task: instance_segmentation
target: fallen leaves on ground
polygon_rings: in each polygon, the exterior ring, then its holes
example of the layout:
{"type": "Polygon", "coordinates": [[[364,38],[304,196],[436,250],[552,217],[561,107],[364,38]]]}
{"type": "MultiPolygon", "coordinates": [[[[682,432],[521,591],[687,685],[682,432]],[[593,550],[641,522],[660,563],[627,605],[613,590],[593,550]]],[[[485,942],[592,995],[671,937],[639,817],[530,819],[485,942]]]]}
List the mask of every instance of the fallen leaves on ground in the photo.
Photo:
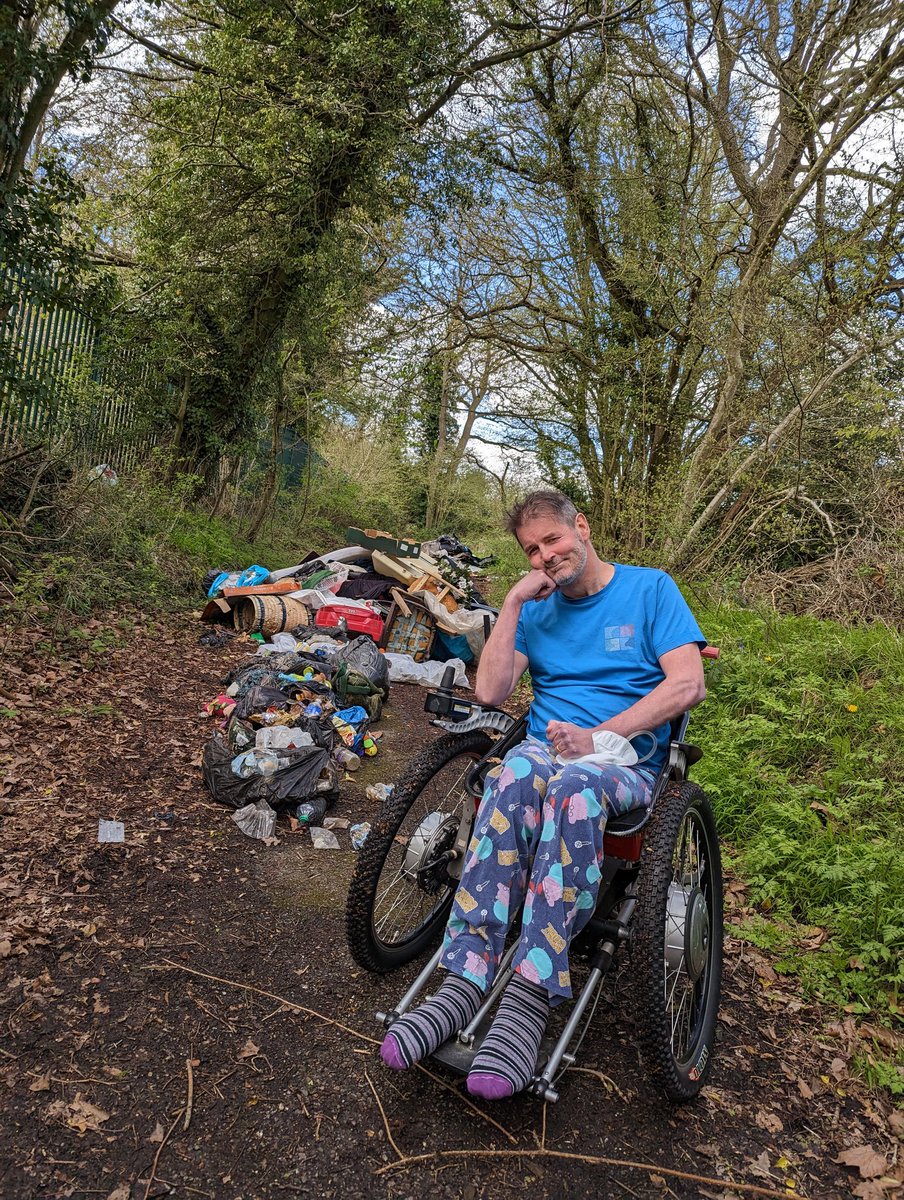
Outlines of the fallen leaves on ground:
{"type": "Polygon", "coordinates": [[[886,1171],[887,1164],[885,1156],[875,1151],[871,1145],[865,1144],[842,1151],[834,1161],[843,1165],[858,1169],[862,1179],[872,1179],[882,1175],[886,1171]]]}
{"type": "Polygon", "coordinates": [[[100,1131],[101,1125],[109,1119],[110,1114],[86,1100],[82,1097],[81,1093],[77,1093],[75,1099],[69,1103],[64,1100],[53,1101],[47,1108],[46,1115],[52,1119],[62,1118],[67,1125],[83,1134],[89,1130],[96,1132],[100,1131]]]}

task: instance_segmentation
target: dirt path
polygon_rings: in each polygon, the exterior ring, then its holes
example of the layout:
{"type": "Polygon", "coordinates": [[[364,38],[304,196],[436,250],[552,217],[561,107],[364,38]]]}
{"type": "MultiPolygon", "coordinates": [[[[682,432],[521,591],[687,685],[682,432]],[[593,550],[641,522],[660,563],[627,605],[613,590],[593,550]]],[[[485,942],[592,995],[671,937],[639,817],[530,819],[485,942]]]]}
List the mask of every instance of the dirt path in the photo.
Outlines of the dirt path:
{"type": "MultiPolygon", "coordinates": [[[[468,1103],[455,1078],[389,1074],[377,1060],[374,1012],[397,999],[409,977],[372,978],[354,968],[344,943],[343,910],[354,851],[319,851],[280,824],[280,845],[268,849],[245,838],[203,789],[197,763],[211,724],[197,712],[244,649],[203,650],[190,620],[122,630],[123,646],[109,650],[102,626],[90,628],[77,657],[49,659],[39,632],[20,638],[15,659],[0,677],[0,706],[18,713],[0,720],[0,1094],[6,1098],[0,1136],[0,1195],[6,1200],[92,1196],[118,1200],[164,1195],[279,1200],[292,1195],[510,1197],[529,1187],[538,1196],[725,1197],[748,1195],[730,1182],[819,1199],[893,1197],[899,1145],[888,1126],[889,1107],[849,1079],[845,1027],[829,1032],[763,958],[729,939],[720,1046],[711,1084],[696,1105],[672,1111],[655,1096],[638,1065],[629,1013],[620,1012],[618,979],[611,983],[576,1070],[565,1077],[558,1106],[521,1099],[481,1111],[468,1103]],[[867,1145],[885,1157],[887,1182],[863,1182],[855,1169],[834,1162],[840,1151],[867,1145]],[[125,845],[97,845],[98,817],[124,821],[125,845]],[[465,1149],[482,1153],[479,1159],[450,1155],[377,1173],[399,1157],[465,1149]],[[546,1151],[650,1165],[644,1169],[539,1154],[546,1151]],[[671,1172],[704,1176],[723,1183],[696,1183],[671,1172]]],[[[422,714],[423,692],[398,685],[384,721],[383,753],[345,787],[335,814],[359,820],[373,814],[363,785],[389,779],[432,731],[422,714]]]]}

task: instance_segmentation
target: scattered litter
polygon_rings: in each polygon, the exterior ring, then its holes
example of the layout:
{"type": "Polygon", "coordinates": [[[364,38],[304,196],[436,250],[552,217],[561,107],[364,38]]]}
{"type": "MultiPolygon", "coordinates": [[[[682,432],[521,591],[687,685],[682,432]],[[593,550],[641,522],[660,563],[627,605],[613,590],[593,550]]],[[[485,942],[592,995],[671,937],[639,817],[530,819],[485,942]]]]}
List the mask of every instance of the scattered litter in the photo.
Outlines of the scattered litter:
{"type": "Polygon", "coordinates": [[[295,816],[299,823],[310,826],[320,826],[323,821],[326,808],[326,801],[321,797],[316,796],[311,800],[300,803],[295,810],[295,816]]]}
{"type": "Polygon", "coordinates": [[[237,810],[232,814],[232,818],[246,836],[261,840],[272,838],[275,826],[276,812],[266,801],[261,799],[254,803],[249,804],[237,810]]]}
{"type": "Polygon", "coordinates": [[[366,821],[354,824],[350,827],[349,832],[353,848],[357,851],[361,850],[367,838],[371,831],[371,823],[366,821]]]}
{"type": "MultiPolygon", "coordinates": [[[[253,838],[273,837],[273,813],[288,815],[293,829],[305,824],[314,831],[346,830],[349,822],[325,817],[338,795],[340,778],[353,783],[364,759],[378,755],[380,730],[374,728],[390,695],[390,680],[438,687],[451,664],[457,687],[468,687],[463,663],[478,657],[496,614],[476,592],[471,576],[485,563],[452,533],[428,544],[376,530],[349,529],[346,547],[325,553],[309,551],[298,565],[270,571],[262,565],[220,564],[207,572],[200,584],[206,599],[199,618],[206,624],[199,641],[213,649],[244,644],[252,653],[230,668],[218,694],[204,706],[218,728],[203,749],[202,766],[205,783],[216,800],[236,811],[237,823],[253,838]]],[[[382,804],[393,792],[390,784],[372,784],[365,790],[371,803],[382,804]]],[[[363,845],[369,822],[360,822],[356,844],[363,845]]],[[[313,843],[320,848],[335,846],[317,834],[313,843]]],[[[156,813],[157,820],[170,823],[174,817],[156,813]]]]}
{"type": "Polygon", "coordinates": [[[344,745],[339,747],[334,751],[333,756],[336,762],[347,771],[353,772],[358,770],[361,764],[361,758],[355,753],[344,745]]]}
{"type": "Polygon", "coordinates": [[[365,789],[365,794],[367,798],[377,803],[381,803],[388,799],[393,791],[393,785],[389,784],[380,783],[369,785],[365,789]]]}
{"type": "Polygon", "coordinates": [[[279,758],[272,750],[255,748],[236,756],[232,763],[232,773],[240,778],[245,779],[255,775],[267,777],[275,773],[279,766],[279,758]]]}
{"type": "Polygon", "coordinates": [[[205,631],[199,638],[199,644],[208,648],[219,649],[226,645],[229,641],[235,637],[234,632],[222,626],[216,626],[205,631]]]}
{"type": "Polygon", "coordinates": [[[279,725],[280,726],[265,726],[257,730],[255,737],[255,746],[258,750],[265,749],[275,750],[280,749],[297,748],[313,745],[314,741],[312,735],[305,730],[296,727],[279,725]]]}
{"type": "Polygon", "coordinates": [[[454,683],[456,687],[470,688],[465,671],[465,665],[460,659],[452,658],[445,662],[430,660],[423,662],[417,662],[408,655],[388,653],[384,656],[389,666],[389,678],[391,682],[416,683],[426,687],[437,687],[441,684],[446,667],[452,666],[455,671],[454,683]]]}
{"type": "Polygon", "coordinates": [[[98,827],[98,843],[124,843],[124,824],[120,821],[100,819],[98,827]]]}
{"type": "Polygon", "coordinates": [[[114,469],[108,464],[104,463],[91,468],[87,476],[90,481],[100,481],[109,486],[117,486],[119,481],[118,476],[114,469]]]}
{"type": "Polygon", "coordinates": [[[328,829],[318,826],[311,826],[310,829],[313,846],[318,849],[339,849],[340,847],[338,840],[334,834],[328,829]]]}
{"type": "Polygon", "coordinates": [[[295,637],[290,633],[282,631],[276,633],[272,636],[271,641],[260,646],[257,653],[261,655],[277,652],[295,652],[297,645],[295,637]]]}

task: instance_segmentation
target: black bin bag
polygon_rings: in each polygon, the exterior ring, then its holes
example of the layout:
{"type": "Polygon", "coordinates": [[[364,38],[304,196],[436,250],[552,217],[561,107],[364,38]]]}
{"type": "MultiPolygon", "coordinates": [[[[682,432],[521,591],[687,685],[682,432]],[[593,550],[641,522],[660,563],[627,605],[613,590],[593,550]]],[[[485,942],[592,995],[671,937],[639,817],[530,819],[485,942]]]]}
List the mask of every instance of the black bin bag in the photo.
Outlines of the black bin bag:
{"type": "Polygon", "coordinates": [[[235,775],[232,770],[232,762],[237,753],[218,732],[205,745],[202,760],[202,769],[205,783],[215,800],[233,809],[264,799],[275,809],[296,805],[312,796],[321,773],[329,761],[329,750],[317,744],[296,749],[282,749],[274,751],[280,764],[273,774],[266,776],[256,774],[245,778],[235,775]]]}

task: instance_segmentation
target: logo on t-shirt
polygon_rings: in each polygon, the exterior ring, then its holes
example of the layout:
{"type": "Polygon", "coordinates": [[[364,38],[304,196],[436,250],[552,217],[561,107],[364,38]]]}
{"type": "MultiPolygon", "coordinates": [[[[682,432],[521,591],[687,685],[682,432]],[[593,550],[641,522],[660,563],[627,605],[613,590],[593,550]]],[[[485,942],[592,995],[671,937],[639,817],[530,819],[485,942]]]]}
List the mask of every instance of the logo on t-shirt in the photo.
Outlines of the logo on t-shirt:
{"type": "Polygon", "coordinates": [[[617,625],[604,627],[605,651],[612,652],[635,649],[635,627],[632,623],[626,625],[617,625]]]}

